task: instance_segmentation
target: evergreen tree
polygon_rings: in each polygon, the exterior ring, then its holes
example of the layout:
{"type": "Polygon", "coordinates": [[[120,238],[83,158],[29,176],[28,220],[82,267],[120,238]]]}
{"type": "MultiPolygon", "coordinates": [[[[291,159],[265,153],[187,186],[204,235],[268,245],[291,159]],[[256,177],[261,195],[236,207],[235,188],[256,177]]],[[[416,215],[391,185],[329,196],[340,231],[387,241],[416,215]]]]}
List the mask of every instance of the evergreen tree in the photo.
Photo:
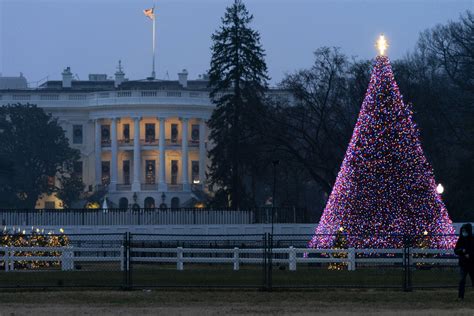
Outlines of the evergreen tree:
{"type": "Polygon", "coordinates": [[[0,173],[6,173],[10,176],[4,180],[0,189],[0,201],[2,201],[2,207],[29,208],[34,208],[39,197],[44,193],[51,194],[62,190],[73,181],[75,186],[66,188],[69,196],[73,195],[77,196],[83,189],[82,183],[78,185],[74,179],[73,164],[80,159],[79,151],[70,147],[64,131],[58,123],[56,119],[42,109],[30,104],[17,104],[0,107],[0,147],[2,151],[1,155],[5,160],[0,166],[4,170],[0,170],[0,173]],[[55,177],[60,187],[55,186],[55,177]]]}
{"type": "Polygon", "coordinates": [[[424,155],[419,138],[419,133],[413,119],[413,113],[410,106],[404,103],[393,74],[388,56],[377,56],[367,91],[355,128],[339,173],[314,237],[310,243],[310,247],[332,247],[338,227],[342,226],[348,235],[347,240],[348,247],[369,248],[402,247],[403,241],[400,235],[420,236],[425,235],[430,237],[426,241],[432,248],[445,248],[453,246],[454,239],[442,234],[453,234],[454,230],[446,208],[436,190],[436,184],[431,167],[424,155]]]}
{"type": "Polygon", "coordinates": [[[260,44],[260,34],[249,26],[253,18],[241,0],[235,0],[233,4],[227,8],[220,29],[212,35],[213,42],[211,63],[209,73],[210,86],[211,90],[210,97],[216,107],[208,123],[211,132],[209,137],[213,146],[209,152],[211,163],[209,178],[211,188],[216,187],[216,200],[224,204],[230,202],[231,207],[239,207],[243,205],[245,197],[245,190],[243,180],[245,173],[246,166],[251,165],[256,151],[256,135],[254,129],[264,109],[264,94],[267,88],[267,68],[264,59],[264,51],[260,44]]]}

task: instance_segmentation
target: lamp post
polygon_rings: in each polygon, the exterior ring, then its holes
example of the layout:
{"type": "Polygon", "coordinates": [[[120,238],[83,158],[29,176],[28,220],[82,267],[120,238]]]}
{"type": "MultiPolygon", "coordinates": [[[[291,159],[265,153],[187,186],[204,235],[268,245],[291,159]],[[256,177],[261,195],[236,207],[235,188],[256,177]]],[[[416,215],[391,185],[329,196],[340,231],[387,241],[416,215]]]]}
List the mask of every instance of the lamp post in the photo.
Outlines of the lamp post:
{"type": "Polygon", "coordinates": [[[440,182],[436,188],[437,193],[441,195],[444,191],[444,187],[440,182]]]}
{"type": "Polygon", "coordinates": [[[272,202],[271,221],[271,233],[273,237],[274,227],[274,220],[275,204],[276,198],[275,200],[276,184],[276,173],[277,165],[279,164],[279,160],[274,160],[272,161],[273,169],[273,185],[272,202]]]}
{"type": "Polygon", "coordinates": [[[167,206],[165,202],[166,196],[167,195],[163,192],[161,196],[162,202],[160,205],[160,209],[162,209],[162,210],[167,208],[167,206]]]}

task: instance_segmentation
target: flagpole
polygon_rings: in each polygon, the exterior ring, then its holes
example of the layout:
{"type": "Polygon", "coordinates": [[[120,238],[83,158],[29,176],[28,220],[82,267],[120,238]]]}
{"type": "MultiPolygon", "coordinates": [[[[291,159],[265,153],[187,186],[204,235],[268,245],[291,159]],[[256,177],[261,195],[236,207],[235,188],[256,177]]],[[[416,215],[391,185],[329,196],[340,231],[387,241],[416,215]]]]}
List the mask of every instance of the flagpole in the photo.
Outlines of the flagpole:
{"type": "Polygon", "coordinates": [[[153,50],[152,67],[152,78],[154,79],[156,78],[155,73],[155,21],[156,19],[154,13],[154,6],[153,9],[153,30],[152,34],[153,38],[152,42],[153,47],[152,52],[153,50]]]}

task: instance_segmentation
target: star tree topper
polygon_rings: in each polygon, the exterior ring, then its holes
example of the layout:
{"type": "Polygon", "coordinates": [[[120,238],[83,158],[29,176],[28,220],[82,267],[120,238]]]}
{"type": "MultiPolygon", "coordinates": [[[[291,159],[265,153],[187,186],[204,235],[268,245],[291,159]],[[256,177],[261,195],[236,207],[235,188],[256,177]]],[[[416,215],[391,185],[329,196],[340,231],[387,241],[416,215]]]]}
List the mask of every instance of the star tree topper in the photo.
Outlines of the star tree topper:
{"type": "Polygon", "coordinates": [[[379,38],[376,43],[376,46],[379,52],[380,56],[384,56],[385,52],[389,46],[387,40],[386,40],[384,35],[382,33],[379,37],[379,38]]]}

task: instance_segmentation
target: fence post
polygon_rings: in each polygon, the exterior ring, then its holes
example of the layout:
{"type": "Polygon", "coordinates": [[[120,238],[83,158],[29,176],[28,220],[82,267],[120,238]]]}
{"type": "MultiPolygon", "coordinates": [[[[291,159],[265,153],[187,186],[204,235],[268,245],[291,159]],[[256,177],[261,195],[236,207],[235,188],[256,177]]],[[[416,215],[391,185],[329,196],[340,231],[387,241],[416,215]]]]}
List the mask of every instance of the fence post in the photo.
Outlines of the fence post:
{"type": "Polygon", "coordinates": [[[266,289],[267,279],[267,267],[266,269],[267,261],[267,253],[266,255],[267,249],[267,233],[264,233],[263,235],[262,242],[263,240],[263,245],[262,250],[263,248],[262,258],[261,265],[262,263],[263,281],[262,286],[262,290],[264,290],[266,289]]]}
{"type": "Polygon", "coordinates": [[[272,262],[273,258],[273,234],[268,233],[268,238],[269,242],[268,245],[268,249],[267,253],[268,255],[267,274],[268,274],[267,279],[267,289],[268,291],[272,291],[272,272],[273,266],[272,262]]]}
{"type": "Polygon", "coordinates": [[[7,272],[9,271],[10,259],[10,253],[8,247],[6,247],[5,250],[4,259],[5,271],[7,272]]]}
{"type": "Polygon", "coordinates": [[[289,270],[292,271],[296,271],[296,263],[297,265],[296,258],[296,251],[294,247],[292,246],[290,246],[289,249],[289,270]]]}
{"type": "Polygon", "coordinates": [[[355,253],[355,249],[353,248],[349,248],[348,251],[348,270],[350,271],[354,271],[356,270],[355,253]]]}
{"type": "Polygon", "coordinates": [[[411,250],[411,246],[409,238],[405,236],[404,240],[403,257],[404,276],[403,289],[406,292],[411,292],[412,290],[411,269],[412,257],[411,250]]]}
{"type": "Polygon", "coordinates": [[[182,271],[184,269],[183,262],[183,248],[181,247],[177,247],[177,270],[182,271]]]}
{"type": "Polygon", "coordinates": [[[72,247],[66,246],[67,247],[63,247],[61,255],[61,270],[64,271],[69,271],[74,270],[74,252],[72,251],[72,247]]]}
{"type": "Polygon", "coordinates": [[[11,251],[8,252],[8,259],[9,271],[14,271],[15,267],[14,266],[15,262],[14,258],[15,256],[15,252],[13,249],[13,252],[11,251]]]}
{"type": "Polygon", "coordinates": [[[124,271],[125,261],[124,263],[125,259],[125,249],[124,245],[121,246],[120,255],[120,267],[121,271],[124,271]]]}
{"type": "Polygon", "coordinates": [[[233,258],[233,269],[234,271],[238,271],[239,269],[239,249],[238,247],[234,247],[233,258]]]}
{"type": "Polygon", "coordinates": [[[128,232],[124,233],[123,238],[121,249],[120,260],[121,258],[121,269],[124,273],[123,278],[123,282],[122,289],[125,290],[131,290],[132,288],[131,265],[131,253],[130,249],[131,245],[131,233],[128,232]]]}
{"type": "Polygon", "coordinates": [[[238,271],[240,268],[239,252],[239,248],[238,247],[234,247],[234,255],[233,259],[234,267],[234,271],[238,271]]]}

